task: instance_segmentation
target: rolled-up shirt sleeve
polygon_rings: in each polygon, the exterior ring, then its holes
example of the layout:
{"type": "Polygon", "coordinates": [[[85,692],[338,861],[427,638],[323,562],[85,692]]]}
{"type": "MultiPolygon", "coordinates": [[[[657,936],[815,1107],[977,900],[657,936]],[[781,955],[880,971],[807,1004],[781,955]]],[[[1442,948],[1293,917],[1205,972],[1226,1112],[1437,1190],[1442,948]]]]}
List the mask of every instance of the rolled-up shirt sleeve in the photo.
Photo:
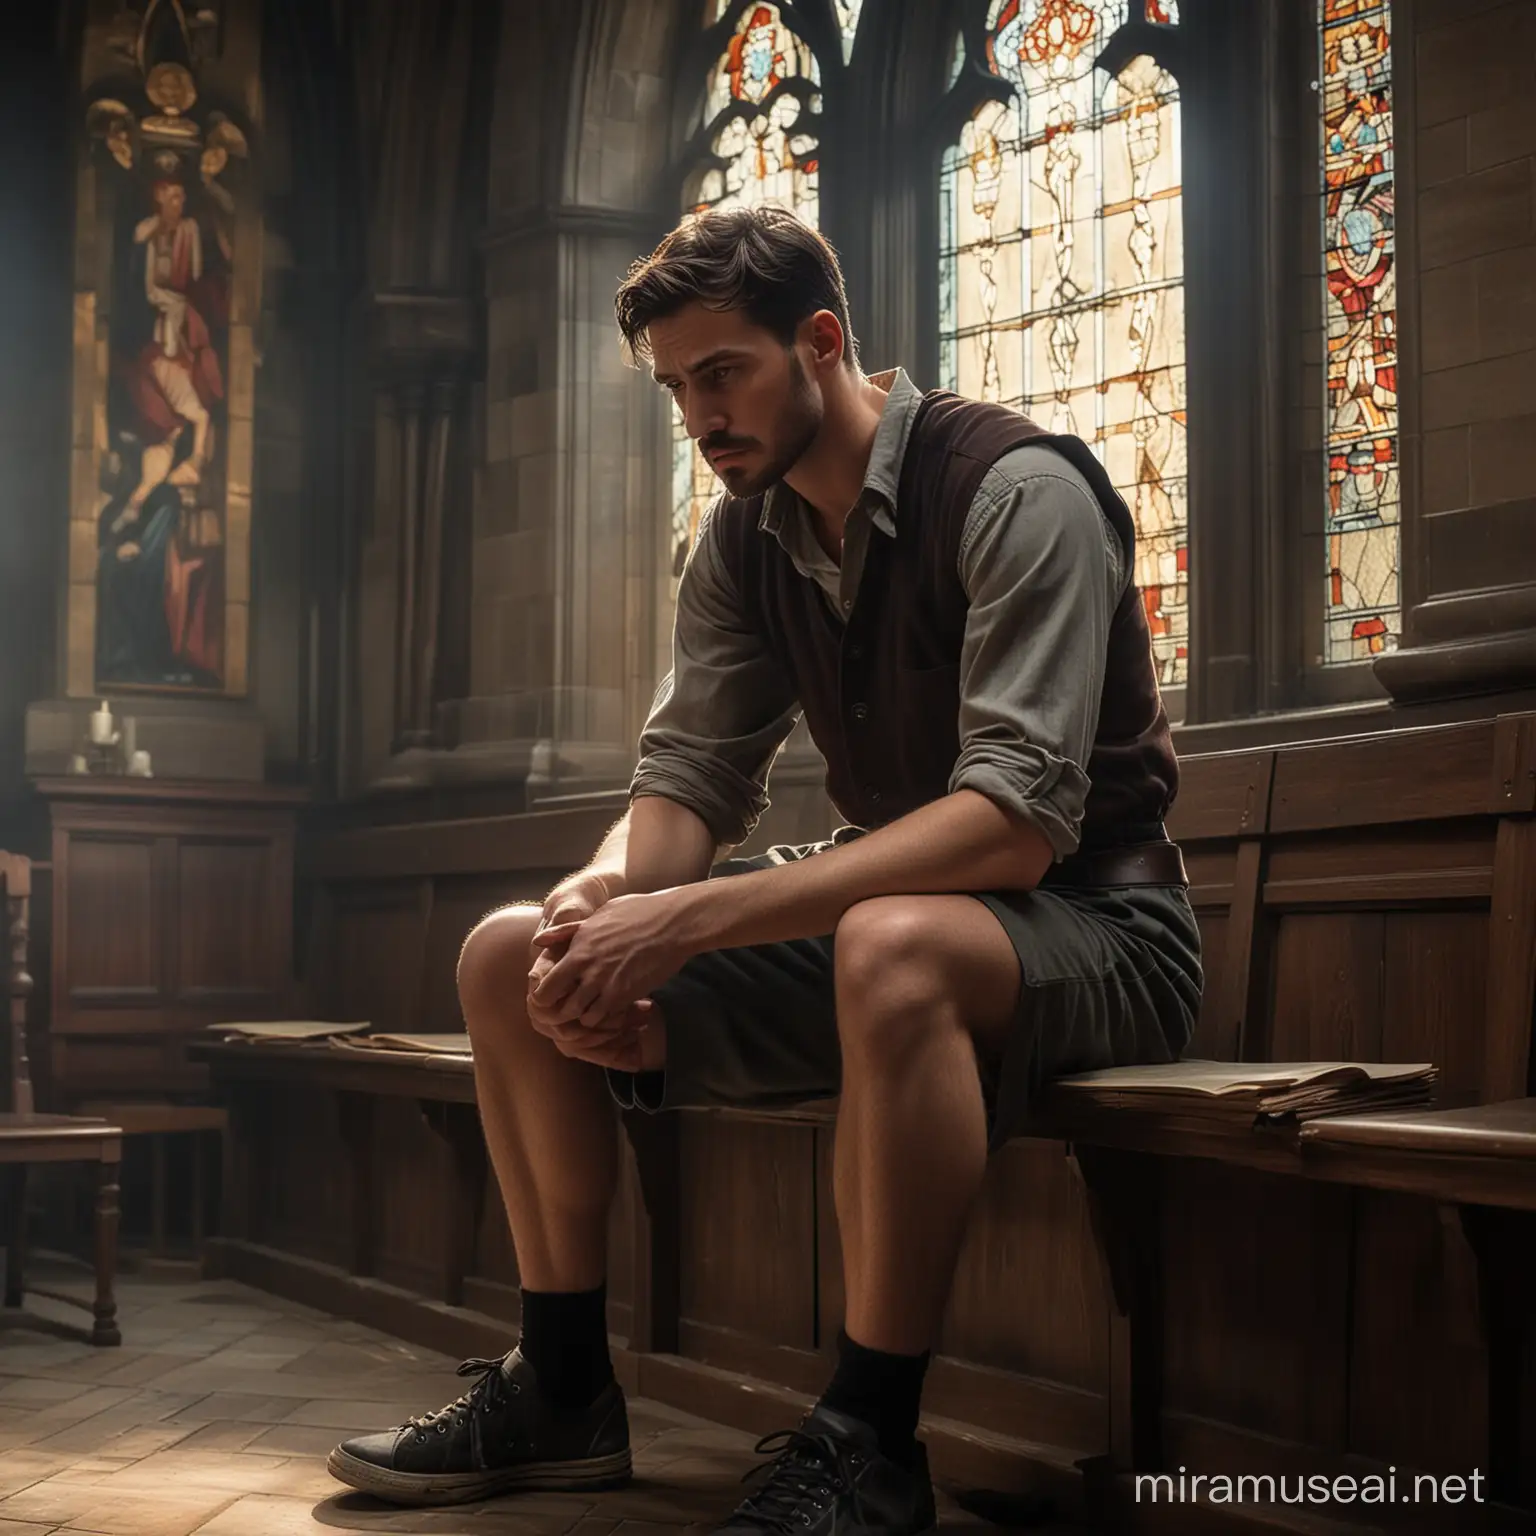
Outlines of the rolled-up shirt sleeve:
{"type": "Polygon", "coordinates": [[[746,839],[769,804],[765,786],[771,764],[800,716],[795,690],[756,629],[747,618],[719,549],[717,504],[706,513],[679,583],[671,670],[658,689],[640,740],[640,758],[630,784],[630,797],[659,796],[686,806],[703,820],[720,845],[732,846],[746,839]]]}
{"type": "Polygon", "coordinates": [[[1097,728],[1110,624],[1128,576],[1123,549],[1086,481],[1053,450],[1036,445],[1016,449],[994,465],[979,488],[967,518],[959,558],[959,575],[970,602],[961,657],[960,753],[951,776],[950,792],[969,787],[1038,825],[1058,859],[1077,849],[1089,783],[1086,769],[1097,728]]]}

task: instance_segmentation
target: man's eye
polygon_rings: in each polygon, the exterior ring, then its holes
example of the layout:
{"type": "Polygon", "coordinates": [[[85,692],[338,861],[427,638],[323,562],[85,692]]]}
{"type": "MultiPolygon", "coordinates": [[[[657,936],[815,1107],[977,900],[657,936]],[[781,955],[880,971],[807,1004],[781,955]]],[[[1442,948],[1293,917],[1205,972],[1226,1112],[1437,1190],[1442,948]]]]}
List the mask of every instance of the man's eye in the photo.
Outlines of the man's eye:
{"type": "Polygon", "coordinates": [[[711,370],[711,380],[714,385],[719,386],[724,384],[733,372],[731,366],[721,365],[711,370]]]}

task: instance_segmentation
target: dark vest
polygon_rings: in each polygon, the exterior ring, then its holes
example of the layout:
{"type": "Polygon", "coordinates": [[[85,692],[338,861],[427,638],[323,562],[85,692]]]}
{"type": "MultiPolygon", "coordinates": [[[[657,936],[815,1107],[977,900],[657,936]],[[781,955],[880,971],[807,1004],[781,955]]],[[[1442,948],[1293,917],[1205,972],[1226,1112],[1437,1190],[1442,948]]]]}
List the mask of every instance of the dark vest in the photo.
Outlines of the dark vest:
{"type": "MultiPolygon", "coordinates": [[[[1076,437],[1049,434],[1016,411],[938,391],[926,395],[916,415],[901,464],[895,539],[873,532],[857,601],[845,624],[833,613],[817,583],[802,576],[776,538],[758,529],[763,498],[726,499],[717,511],[722,550],[747,612],[796,688],[810,732],[828,765],[827,790],[839,813],[855,827],[877,827],[945,795],[959,752],[959,667],[968,603],[957,569],[962,532],[971,503],[989,467],[1026,442],[1044,442],[1083,474],[1125,550],[1127,569],[1133,569],[1135,528],[1129,511],[1088,446],[1076,437]]],[[[1149,631],[1139,590],[1131,579],[1112,618],[1096,737],[1086,770],[1091,782],[1081,834],[1085,849],[1143,839],[1161,821],[1177,790],[1177,764],[1153,666],[1149,631]]]]}

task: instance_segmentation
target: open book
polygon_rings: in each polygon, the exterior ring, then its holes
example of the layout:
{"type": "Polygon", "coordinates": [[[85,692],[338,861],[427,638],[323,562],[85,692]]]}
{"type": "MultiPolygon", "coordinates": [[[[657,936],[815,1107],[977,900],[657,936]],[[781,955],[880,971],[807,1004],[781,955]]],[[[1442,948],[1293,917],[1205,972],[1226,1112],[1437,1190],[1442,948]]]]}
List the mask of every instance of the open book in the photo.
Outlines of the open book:
{"type": "Polygon", "coordinates": [[[222,1022],[209,1025],[207,1029],[227,1039],[254,1042],[290,1043],[312,1041],[365,1032],[369,1027],[368,1022],[300,1021],[276,1021],[272,1022],[222,1022]]]}
{"type": "Polygon", "coordinates": [[[1193,1060],[1176,1063],[1115,1068],[1057,1078],[1054,1086],[1105,1107],[1165,1107],[1183,1114],[1227,1119],[1245,1115],[1303,1120],[1319,1116],[1428,1103],[1439,1070],[1431,1063],[1308,1062],[1244,1063],[1193,1060]]]}

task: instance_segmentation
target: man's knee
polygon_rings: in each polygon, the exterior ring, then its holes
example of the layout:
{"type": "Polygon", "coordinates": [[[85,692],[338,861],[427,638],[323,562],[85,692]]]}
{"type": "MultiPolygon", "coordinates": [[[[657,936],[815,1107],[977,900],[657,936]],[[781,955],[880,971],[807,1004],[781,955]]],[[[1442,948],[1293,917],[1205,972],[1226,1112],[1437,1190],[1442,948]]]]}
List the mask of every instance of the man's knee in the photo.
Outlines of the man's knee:
{"type": "Polygon", "coordinates": [[[469,933],[461,950],[457,972],[459,996],[467,1024],[473,1033],[477,1023],[505,1012],[508,1006],[520,1012],[526,995],[528,973],[532,962],[532,939],[541,919],[541,908],[530,905],[516,905],[498,909],[481,920],[469,933]]]}
{"type": "Polygon", "coordinates": [[[838,924],[833,945],[839,1029],[845,1047],[877,1041],[887,1050],[898,1045],[907,1034],[955,1022],[956,1006],[944,950],[912,901],[901,897],[880,897],[860,902],[848,910],[838,924]]]}

